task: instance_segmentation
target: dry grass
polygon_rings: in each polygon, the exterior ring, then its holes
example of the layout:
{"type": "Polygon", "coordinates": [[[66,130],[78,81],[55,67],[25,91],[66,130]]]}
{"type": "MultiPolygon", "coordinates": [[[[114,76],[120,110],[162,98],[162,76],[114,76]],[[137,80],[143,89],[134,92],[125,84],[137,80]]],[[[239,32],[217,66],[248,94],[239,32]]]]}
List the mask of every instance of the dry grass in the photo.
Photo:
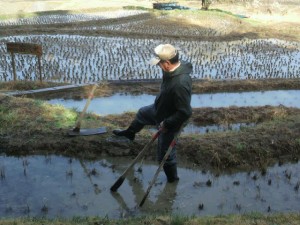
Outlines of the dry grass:
{"type": "Polygon", "coordinates": [[[120,8],[124,6],[131,5],[147,7],[151,7],[152,6],[151,2],[143,0],[122,0],[124,1],[116,0],[105,1],[103,0],[89,0],[87,5],[87,1],[83,0],[76,0],[68,1],[62,0],[50,1],[32,0],[34,1],[24,0],[16,1],[2,0],[0,3],[0,14],[11,14],[28,13],[44,11],[66,10],[71,11],[75,11],[80,10],[78,11],[88,10],[96,8],[120,8]]]}
{"type": "Polygon", "coordinates": [[[63,83],[42,82],[37,82],[19,81],[9,81],[7,82],[0,82],[0,90],[4,92],[7,91],[11,91],[20,90],[18,91],[25,90],[33,90],[45,88],[54,87],[58,86],[67,85],[63,83]]]}
{"type": "Polygon", "coordinates": [[[274,120],[283,119],[287,117],[292,115],[299,114],[300,110],[295,108],[288,108],[281,106],[277,107],[267,106],[262,107],[238,107],[216,108],[202,108],[194,109],[193,112],[194,114],[192,118],[192,121],[199,126],[202,126],[206,124],[212,124],[225,125],[235,123],[258,123],[265,122],[270,120],[274,120]]]}
{"type": "MultiPolygon", "coordinates": [[[[298,126],[300,122],[299,110],[285,107],[250,107],[210,108],[194,109],[191,121],[200,126],[220,124],[245,123],[260,123],[253,127],[244,128],[237,132],[230,129],[226,132],[201,134],[181,134],[178,151],[182,158],[187,158],[193,163],[202,167],[225,169],[234,168],[238,169],[253,168],[264,168],[282,158],[290,160],[295,160],[299,158],[300,144],[299,139],[300,131],[298,126]]],[[[58,152],[77,157],[81,153],[82,148],[86,149],[86,157],[94,157],[104,152],[112,156],[116,155],[125,156],[136,155],[148,140],[151,134],[147,129],[137,135],[137,142],[129,143],[108,142],[107,138],[111,138],[111,130],[118,128],[126,128],[128,124],[134,117],[134,113],[126,113],[122,115],[110,115],[103,117],[91,114],[87,114],[82,122],[83,128],[107,127],[108,133],[99,136],[79,137],[75,139],[67,138],[67,131],[74,126],[79,113],[73,110],[68,110],[60,106],[51,106],[45,102],[24,98],[17,98],[1,95],[0,119],[1,125],[0,132],[1,136],[0,142],[6,151],[17,155],[26,153],[30,154],[38,151],[46,154],[58,152]],[[5,137],[10,137],[8,143],[5,137]]]]}
{"type": "Polygon", "coordinates": [[[65,219],[56,219],[34,218],[5,219],[0,220],[0,225],[13,225],[11,224],[20,225],[32,225],[45,224],[58,225],[62,224],[67,225],[86,225],[95,224],[116,225],[114,224],[123,225],[138,225],[142,224],[147,225],[204,225],[212,224],[217,225],[249,225],[253,224],[266,225],[272,225],[276,224],[285,225],[298,225],[300,222],[300,217],[299,213],[279,214],[266,215],[254,213],[250,214],[242,215],[233,215],[217,216],[213,217],[209,216],[197,217],[184,217],[175,215],[171,216],[146,216],[139,218],[131,218],[119,220],[116,220],[104,218],[83,218],[77,217],[69,220],[65,219]]]}

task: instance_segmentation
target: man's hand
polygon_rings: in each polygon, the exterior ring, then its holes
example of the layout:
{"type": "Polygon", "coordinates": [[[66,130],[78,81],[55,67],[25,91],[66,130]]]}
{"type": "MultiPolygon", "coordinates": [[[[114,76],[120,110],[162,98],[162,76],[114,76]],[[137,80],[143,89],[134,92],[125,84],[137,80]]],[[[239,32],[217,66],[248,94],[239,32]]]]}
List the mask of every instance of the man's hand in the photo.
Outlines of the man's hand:
{"type": "Polygon", "coordinates": [[[168,129],[164,127],[164,122],[162,121],[159,126],[159,130],[160,129],[162,133],[164,133],[168,131],[168,129]]]}

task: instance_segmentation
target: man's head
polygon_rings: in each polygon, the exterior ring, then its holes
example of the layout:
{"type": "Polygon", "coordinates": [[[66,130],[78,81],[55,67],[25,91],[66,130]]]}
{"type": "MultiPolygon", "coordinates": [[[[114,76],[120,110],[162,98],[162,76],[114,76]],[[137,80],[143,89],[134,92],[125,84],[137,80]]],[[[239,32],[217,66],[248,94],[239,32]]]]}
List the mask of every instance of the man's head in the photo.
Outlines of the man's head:
{"type": "Polygon", "coordinates": [[[172,68],[176,66],[179,62],[179,53],[177,49],[173,46],[170,44],[160,44],[154,49],[155,55],[155,57],[151,59],[150,64],[155,65],[159,65],[163,70],[168,71],[172,70],[172,68]]]}

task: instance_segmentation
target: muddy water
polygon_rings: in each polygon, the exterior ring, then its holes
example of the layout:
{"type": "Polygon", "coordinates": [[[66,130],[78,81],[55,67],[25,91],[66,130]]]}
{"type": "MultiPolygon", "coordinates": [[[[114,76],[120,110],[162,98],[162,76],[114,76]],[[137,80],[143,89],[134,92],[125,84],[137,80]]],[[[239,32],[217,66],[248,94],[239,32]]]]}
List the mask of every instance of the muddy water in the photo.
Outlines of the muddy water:
{"type": "MultiPolygon", "coordinates": [[[[274,106],[283,105],[289,107],[293,107],[300,108],[300,90],[277,90],[275,91],[263,91],[251,92],[229,93],[201,94],[194,94],[192,97],[192,108],[205,107],[209,107],[250,106],[260,106],[269,105],[274,106]]],[[[155,96],[145,94],[137,95],[116,94],[110,97],[94,98],[89,106],[88,111],[102,115],[113,114],[119,114],[128,111],[137,111],[142,106],[154,103],[155,96]]],[[[86,102],[86,99],[79,100],[59,98],[61,99],[51,99],[47,101],[52,104],[60,104],[68,108],[76,108],[81,112],[86,102]]]]}
{"type": "Polygon", "coordinates": [[[110,187],[132,161],[122,158],[109,158],[87,161],[56,156],[32,156],[16,158],[2,155],[0,159],[0,217],[39,216],[55,217],[92,216],[107,216],[111,218],[121,218],[129,216],[136,216],[148,214],[170,212],[183,215],[210,215],[234,213],[242,213],[255,211],[264,213],[271,212],[300,212],[300,195],[299,191],[300,179],[300,163],[279,165],[268,168],[265,176],[258,171],[233,173],[215,173],[188,168],[182,161],[179,166],[180,181],[176,184],[167,184],[164,172],[160,173],[143,207],[139,209],[135,208],[141,200],[157,168],[156,162],[143,162],[142,172],[138,172],[139,163],[115,194],[110,192],[110,187]]]}

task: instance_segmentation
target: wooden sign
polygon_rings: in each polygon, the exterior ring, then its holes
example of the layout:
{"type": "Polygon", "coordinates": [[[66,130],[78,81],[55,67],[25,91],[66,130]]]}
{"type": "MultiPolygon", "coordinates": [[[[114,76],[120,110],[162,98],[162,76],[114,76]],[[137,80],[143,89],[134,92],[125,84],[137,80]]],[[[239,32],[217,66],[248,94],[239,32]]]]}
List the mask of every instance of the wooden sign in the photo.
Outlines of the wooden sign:
{"type": "Polygon", "coordinates": [[[11,53],[12,59],[13,76],[13,80],[16,81],[17,78],[15,66],[15,59],[14,54],[16,53],[23,54],[27,54],[36,55],[38,58],[38,66],[39,70],[40,80],[42,82],[41,62],[42,50],[42,46],[37,44],[27,43],[9,42],[7,44],[7,51],[11,53]]]}
{"type": "Polygon", "coordinates": [[[42,46],[37,44],[27,43],[9,42],[7,44],[7,51],[11,53],[29,54],[40,56],[42,55],[42,46]]]}

